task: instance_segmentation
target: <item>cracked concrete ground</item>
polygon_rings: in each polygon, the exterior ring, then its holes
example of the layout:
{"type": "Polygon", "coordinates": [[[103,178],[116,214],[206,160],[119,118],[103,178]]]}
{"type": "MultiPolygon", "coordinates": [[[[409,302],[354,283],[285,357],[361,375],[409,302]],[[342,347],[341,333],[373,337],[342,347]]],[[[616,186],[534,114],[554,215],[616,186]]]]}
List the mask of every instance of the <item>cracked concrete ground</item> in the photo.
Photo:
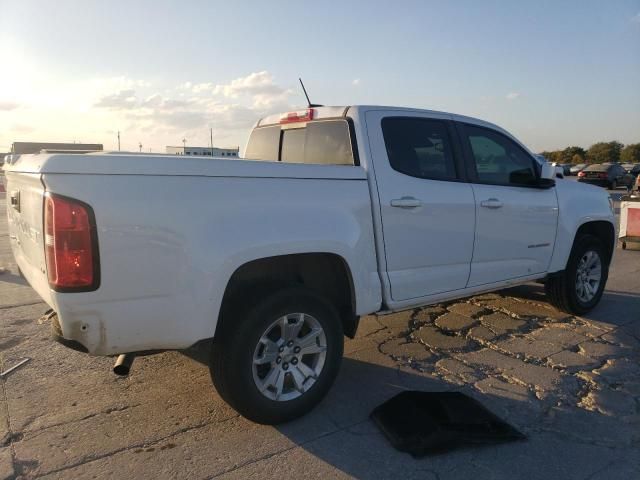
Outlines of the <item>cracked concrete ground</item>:
{"type": "Polygon", "coordinates": [[[51,342],[47,321],[41,317],[47,308],[18,275],[9,250],[3,200],[0,200],[0,268],[7,269],[0,276],[0,370],[6,369],[26,356],[32,360],[0,381],[0,478],[190,478],[398,478],[449,479],[466,477],[500,479],[640,479],[640,252],[617,250],[603,302],[583,319],[561,313],[547,305],[540,285],[533,284],[453,302],[380,317],[363,318],[357,338],[345,342],[345,359],[336,383],[326,399],[306,417],[277,428],[253,424],[238,416],[213,390],[206,365],[207,345],[200,345],[184,352],[172,352],[136,359],[130,378],[115,378],[110,372],[113,359],[88,357],[51,342]],[[455,452],[416,460],[393,449],[367,417],[374,407],[404,389],[466,391],[529,436],[525,442],[455,452]]]}

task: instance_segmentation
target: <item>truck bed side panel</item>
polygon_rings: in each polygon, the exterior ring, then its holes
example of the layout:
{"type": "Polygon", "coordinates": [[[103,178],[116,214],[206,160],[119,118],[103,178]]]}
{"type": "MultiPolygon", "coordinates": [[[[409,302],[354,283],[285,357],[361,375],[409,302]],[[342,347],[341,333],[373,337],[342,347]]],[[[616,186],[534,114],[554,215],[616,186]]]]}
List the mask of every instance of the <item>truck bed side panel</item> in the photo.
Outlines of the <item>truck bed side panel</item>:
{"type": "Polygon", "coordinates": [[[44,174],[44,182],[49,192],[60,192],[93,206],[97,223],[101,262],[101,286],[96,292],[55,294],[64,336],[79,341],[95,354],[111,354],[148,349],[183,348],[214,335],[219,309],[227,282],[237,267],[255,259],[295,253],[325,252],[340,255],[350,267],[355,289],[357,310],[361,314],[376,311],[380,306],[380,285],[376,265],[368,187],[365,179],[316,179],[123,175],[86,175],[44,174]]]}

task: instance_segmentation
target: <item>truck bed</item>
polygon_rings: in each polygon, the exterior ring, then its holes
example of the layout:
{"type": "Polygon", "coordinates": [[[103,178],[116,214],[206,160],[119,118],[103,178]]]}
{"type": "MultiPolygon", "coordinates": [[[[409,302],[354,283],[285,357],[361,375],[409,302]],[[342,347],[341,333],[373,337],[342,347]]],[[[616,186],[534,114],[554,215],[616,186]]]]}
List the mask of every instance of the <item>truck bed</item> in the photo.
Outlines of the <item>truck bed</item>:
{"type": "Polygon", "coordinates": [[[285,164],[270,162],[121,154],[47,155],[25,155],[5,167],[8,192],[29,192],[23,200],[21,211],[8,207],[10,235],[22,239],[11,243],[16,259],[27,280],[57,313],[65,337],[82,343],[91,353],[105,355],[159,348],[183,348],[213,335],[227,281],[238,267],[255,259],[293,253],[324,252],[335,254],[359,267],[352,279],[358,291],[366,292],[357,306],[360,311],[375,311],[379,305],[380,289],[375,256],[370,198],[366,174],[362,167],[285,164]],[[98,290],[79,294],[51,292],[43,262],[42,206],[45,190],[83,201],[93,208],[97,224],[101,278],[98,290]]]}

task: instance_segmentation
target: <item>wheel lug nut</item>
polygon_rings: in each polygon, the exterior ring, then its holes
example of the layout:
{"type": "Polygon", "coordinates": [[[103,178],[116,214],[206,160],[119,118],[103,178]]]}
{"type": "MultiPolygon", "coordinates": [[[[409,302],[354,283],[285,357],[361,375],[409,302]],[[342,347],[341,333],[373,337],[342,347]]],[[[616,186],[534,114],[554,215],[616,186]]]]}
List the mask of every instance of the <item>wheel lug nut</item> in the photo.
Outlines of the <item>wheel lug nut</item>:
{"type": "Polygon", "coordinates": [[[301,350],[299,346],[296,346],[294,349],[294,353],[296,353],[296,354],[300,352],[300,350],[301,350]]]}
{"type": "Polygon", "coordinates": [[[283,370],[288,370],[288,363],[285,362],[282,366],[283,370]]]}
{"type": "Polygon", "coordinates": [[[292,364],[295,365],[298,363],[298,359],[297,358],[293,358],[291,361],[292,364]]]}
{"type": "Polygon", "coordinates": [[[276,363],[279,364],[281,363],[282,359],[279,355],[276,359],[276,363]]]}
{"type": "Polygon", "coordinates": [[[285,352],[284,351],[284,346],[282,346],[278,348],[279,353],[285,352]]]}
{"type": "Polygon", "coordinates": [[[291,339],[287,344],[288,348],[289,347],[293,346],[293,342],[294,343],[291,339]]]}

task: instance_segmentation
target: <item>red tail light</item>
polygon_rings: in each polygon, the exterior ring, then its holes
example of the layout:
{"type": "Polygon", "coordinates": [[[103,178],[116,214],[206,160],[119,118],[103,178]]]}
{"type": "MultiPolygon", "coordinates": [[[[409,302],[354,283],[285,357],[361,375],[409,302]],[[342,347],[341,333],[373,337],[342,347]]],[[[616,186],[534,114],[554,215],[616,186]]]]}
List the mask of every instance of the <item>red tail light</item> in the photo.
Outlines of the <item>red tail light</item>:
{"type": "Polygon", "coordinates": [[[49,284],[52,289],[62,292],[83,291],[89,291],[96,290],[99,285],[99,264],[96,227],[94,215],[91,207],[80,201],[48,193],[45,199],[45,252],[49,284]]]}
{"type": "Polygon", "coordinates": [[[581,171],[578,173],[578,177],[584,177],[585,175],[585,173],[581,171]]]}

